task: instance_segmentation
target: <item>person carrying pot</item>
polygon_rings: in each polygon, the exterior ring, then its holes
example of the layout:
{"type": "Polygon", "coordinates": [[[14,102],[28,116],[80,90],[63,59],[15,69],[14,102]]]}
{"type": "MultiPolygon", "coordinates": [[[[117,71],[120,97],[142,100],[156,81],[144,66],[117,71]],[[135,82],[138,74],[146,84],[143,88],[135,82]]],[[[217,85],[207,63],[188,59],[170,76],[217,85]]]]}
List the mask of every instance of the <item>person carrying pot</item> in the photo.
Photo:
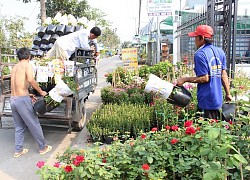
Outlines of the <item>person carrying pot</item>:
{"type": "Polygon", "coordinates": [[[177,79],[177,83],[180,87],[186,82],[194,83],[198,84],[197,88],[198,110],[200,112],[202,112],[204,118],[215,119],[221,119],[219,110],[222,106],[223,102],[223,98],[222,85],[225,91],[225,97],[226,101],[232,101],[232,96],[230,95],[228,75],[226,71],[226,59],[224,51],[222,49],[212,45],[213,39],[213,30],[211,26],[205,25],[199,25],[194,32],[187,33],[189,37],[194,37],[195,44],[198,50],[194,53],[194,70],[197,76],[193,77],[182,77],[177,79]]]}
{"type": "Polygon", "coordinates": [[[101,35],[101,31],[99,27],[94,27],[90,30],[85,29],[74,32],[64,36],[59,37],[55,42],[52,48],[46,53],[45,58],[51,58],[53,57],[58,58],[64,60],[68,60],[75,51],[75,48],[79,48],[88,49],[90,50],[90,47],[89,42],[94,39],[95,39],[101,35]]]}
{"type": "Polygon", "coordinates": [[[50,151],[52,147],[46,144],[41,126],[37,115],[33,108],[33,102],[35,101],[35,97],[29,94],[28,87],[31,86],[38,91],[41,96],[46,96],[47,92],[41,90],[41,89],[37,83],[34,79],[32,65],[29,63],[30,59],[30,50],[27,48],[21,48],[17,50],[17,56],[19,61],[13,68],[11,72],[11,91],[10,104],[15,124],[15,150],[14,157],[16,158],[26,153],[30,150],[23,148],[24,137],[27,127],[36,141],[39,147],[39,152],[41,155],[45,154],[50,151]]]}

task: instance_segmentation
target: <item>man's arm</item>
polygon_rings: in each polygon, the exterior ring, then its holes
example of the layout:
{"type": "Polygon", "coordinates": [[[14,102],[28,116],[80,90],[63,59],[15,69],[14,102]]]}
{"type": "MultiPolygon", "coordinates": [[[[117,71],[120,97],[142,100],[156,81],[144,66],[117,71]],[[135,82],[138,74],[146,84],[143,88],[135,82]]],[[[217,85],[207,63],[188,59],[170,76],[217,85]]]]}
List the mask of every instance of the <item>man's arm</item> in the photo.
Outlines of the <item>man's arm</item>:
{"type": "Polygon", "coordinates": [[[177,79],[177,83],[180,87],[181,86],[186,82],[195,83],[205,83],[209,82],[209,76],[207,75],[203,75],[205,76],[193,77],[184,77],[177,79]]]}
{"type": "Polygon", "coordinates": [[[44,96],[48,93],[46,92],[41,90],[41,89],[38,84],[35,80],[33,76],[33,70],[32,65],[28,63],[26,74],[27,78],[27,80],[32,87],[42,96],[44,96]]]}
{"type": "Polygon", "coordinates": [[[226,95],[226,101],[231,101],[232,100],[232,96],[230,94],[229,82],[227,72],[224,70],[222,70],[222,84],[224,88],[226,95]]]}

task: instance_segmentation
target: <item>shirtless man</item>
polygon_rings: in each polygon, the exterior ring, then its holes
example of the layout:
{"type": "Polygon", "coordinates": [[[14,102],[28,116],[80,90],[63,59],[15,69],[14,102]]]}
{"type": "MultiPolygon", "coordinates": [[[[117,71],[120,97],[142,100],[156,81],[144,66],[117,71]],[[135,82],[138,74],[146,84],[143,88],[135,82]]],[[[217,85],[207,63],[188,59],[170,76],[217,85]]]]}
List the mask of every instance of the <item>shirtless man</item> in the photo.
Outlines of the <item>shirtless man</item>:
{"type": "Polygon", "coordinates": [[[27,127],[38,144],[39,148],[39,154],[45,154],[53,148],[50,146],[46,145],[44,138],[42,129],[37,115],[33,108],[33,104],[34,96],[30,96],[27,88],[31,85],[35,90],[37,90],[40,95],[44,96],[48,93],[42,90],[34,79],[33,74],[33,70],[32,66],[29,62],[30,58],[30,50],[26,48],[21,48],[17,51],[17,55],[19,62],[13,68],[11,74],[11,93],[10,102],[12,113],[14,119],[15,125],[15,150],[14,157],[18,157],[28,152],[29,150],[23,148],[24,136],[26,128],[27,127]]]}

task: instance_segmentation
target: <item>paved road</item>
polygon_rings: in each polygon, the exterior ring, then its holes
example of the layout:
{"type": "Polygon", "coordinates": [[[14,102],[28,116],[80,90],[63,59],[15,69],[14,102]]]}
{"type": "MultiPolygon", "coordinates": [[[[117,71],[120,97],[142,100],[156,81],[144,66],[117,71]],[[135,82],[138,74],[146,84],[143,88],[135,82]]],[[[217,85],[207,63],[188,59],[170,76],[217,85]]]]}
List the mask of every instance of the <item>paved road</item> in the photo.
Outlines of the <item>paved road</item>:
{"type": "MultiPolygon", "coordinates": [[[[45,155],[40,155],[38,152],[38,147],[36,143],[32,137],[29,131],[26,132],[25,139],[24,147],[30,149],[30,152],[18,158],[13,158],[14,148],[14,133],[13,118],[3,118],[4,123],[3,125],[4,129],[0,129],[0,180],[36,180],[40,178],[35,173],[37,169],[36,164],[39,161],[46,161],[50,164],[53,164],[55,162],[55,158],[57,154],[61,154],[67,147],[71,146],[75,147],[82,148],[86,147],[87,143],[86,138],[87,140],[88,132],[85,127],[81,132],[73,132],[70,134],[68,134],[67,129],[43,126],[44,134],[47,144],[54,146],[52,152],[45,155]]],[[[100,89],[106,85],[104,74],[111,71],[122,64],[121,60],[119,60],[118,56],[115,56],[104,59],[102,59],[97,67],[98,69],[98,84],[95,92],[91,94],[87,103],[87,118],[89,118],[92,112],[99,106],[101,102],[100,93],[100,89]]]]}

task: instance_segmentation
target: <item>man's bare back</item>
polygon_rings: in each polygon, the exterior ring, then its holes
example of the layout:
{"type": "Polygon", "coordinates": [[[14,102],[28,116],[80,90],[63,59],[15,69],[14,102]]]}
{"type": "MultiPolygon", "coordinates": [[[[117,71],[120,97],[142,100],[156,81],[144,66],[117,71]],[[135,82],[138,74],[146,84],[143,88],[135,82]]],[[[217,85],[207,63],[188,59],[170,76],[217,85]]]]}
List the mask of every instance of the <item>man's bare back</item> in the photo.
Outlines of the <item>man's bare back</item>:
{"type": "Polygon", "coordinates": [[[33,72],[32,67],[28,60],[22,60],[13,67],[11,74],[11,95],[14,96],[27,96],[29,95],[28,88],[29,87],[28,76],[32,76],[33,78],[33,72]]]}

